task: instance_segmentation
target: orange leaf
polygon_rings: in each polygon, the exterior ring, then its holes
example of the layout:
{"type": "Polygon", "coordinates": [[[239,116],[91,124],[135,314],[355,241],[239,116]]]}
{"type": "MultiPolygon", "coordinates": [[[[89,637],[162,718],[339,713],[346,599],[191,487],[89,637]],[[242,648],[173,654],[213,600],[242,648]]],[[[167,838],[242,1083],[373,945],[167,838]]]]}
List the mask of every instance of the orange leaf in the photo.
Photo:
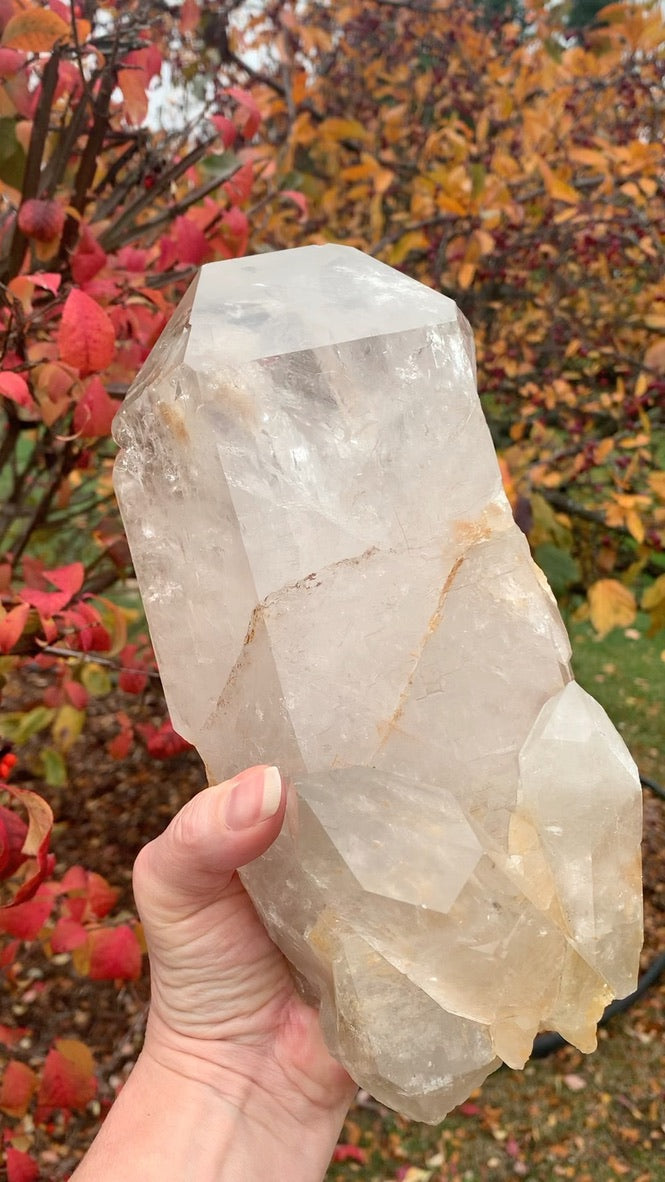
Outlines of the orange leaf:
{"type": "Polygon", "coordinates": [[[57,41],[68,39],[70,32],[69,25],[54,12],[43,8],[30,8],[13,16],[8,22],[3,32],[2,41],[3,45],[33,53],[48,53],[57,41]]]}
{"type": "Polygon", "coordinates": [[[94,1063],[92,1055],[88,1047],[77,1039],[58,1039],[47,1055],[37,1101],[38,1109],[37,1117],[41,1122],[55,1109],[83,1109],[94,1097],[97,1090],[97,1082],[94,1075],[94,1063]]]}
{"type": "Polygon", "coordinates": [[[85,569],[82,563],[74,562],[63,567],[50,570],[40,570],[40,587],[24,587],[19,593],[19,598],[34,607],[44,617],[50,617],[55,613],[61,611],[70,601],[75,594],[81,589],[85,574],[85,569]],[[48,590],[46,580],[58,589],[57,591],[48,590]]]}
{"type": "Polygon", "coordinates": [[[145,78],[142,69],[135,68],[121,69],[118,73],[118,84],[122,92],[124,101],[123,112],[128,123],[136,126],[142,124],[146,118],[148,111],[148,97],[146,91],[145,78]]]}
{"type": "Polygon", "coordinates": [[[68,296],[64,307],[58,335],[58,344],[61,361],[78,369],[83,376],[106,368],[113,359],[115,348],[115,330],[107,313],[90,297],[78,289],[73,289],[68,296]]]}
{"type": "Polygon", "coordinates": [[[182,32],[186,34],[192,31],[196,26],[200,18],[200,12],[197,0],[184,0],[181,10],[180,21],[180,27],[182,32]]]}
{"type": "Polygon", "coordinates": [[[544,160],[539,159],[538,163],[546,189],[550,197],[573,205],[578,204],[580,200],[580,196],[578,192],[558,175],[546,164],[544,160]]]}
{"type": "Polygon", "coordinates": [[[4,614],[0,621],[0,653],[7,655],[17,642],[24,630],[30,609],[28,604],[20,604],[4,614]]]}
{"type": "Polygon", "coordinates": [[[8,1064],[3,1076],[0,1088],[0,1110],[9,1116],[20,1118],[24,1116],[27,1111],[32,1096],[37,1086],[37,1077],[30,1067],[16,1060],[11,1060],[8,1064]]]}
{"type": "Polygon", "coordinates": [[[631,591],[616,579],[602,579],[593,584],[588,591],[591,623],[602,638],[616,627],[627,627],[633,623],[637,610],[635,598],[631,591]]]}

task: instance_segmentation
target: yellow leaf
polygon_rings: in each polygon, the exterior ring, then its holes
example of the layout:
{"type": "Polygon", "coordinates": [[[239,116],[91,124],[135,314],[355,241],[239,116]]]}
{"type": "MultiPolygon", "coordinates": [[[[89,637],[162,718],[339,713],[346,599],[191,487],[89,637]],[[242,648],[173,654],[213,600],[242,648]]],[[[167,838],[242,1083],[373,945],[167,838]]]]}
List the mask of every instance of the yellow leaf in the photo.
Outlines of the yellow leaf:
{"type": "Polygon", "coordinates": [[[437,195],[436,200],[437,207],[443,212],[449,212],[461,216],[465,216],[467,212],[467,207],[454,198],[442,193],[437,195]]]}
{"type": "Polygon", "coordinates": [[[575,205],[579,203],[580,199],[580,195],[575,189],[549,168],[545,161],[539,158],[538,163],[548,195],[554,199],[575,205]]]}
{"type": "Polygon", "coordinates": [[[625,519],[627,528],[636,541],[641,544],[644,539],[645,533],[645,528],[644,523],[635,509],[629,509],[626,513],[625,519]]]}
{"type": "Polygon", "coordinates": [[[593,584],[588,591],[591,622],[601,638],[616,627],[628,627],[635,620],[637,605],[633,593],[616,579],[602,579],[593,584]]]}
{"type": "Polygon", "coordinates": [[[654,472],[649,475],[648,480],[650,487],[659,498],[665,501],[665,472],[654,472]]]}
{"type": "Polygon", "coordinates": [[[127,643],[127,634],[128,622],[131,622],[131,612],[105,597],[97,596],[94,601],[99,610],[103,625],[109,633],[111,638],[111,645],[110,650],[111,655],[115,655],[123,649],[127,643]]]}
{"type": "Polygon", "coordinates": [[[614,442],[612,438],[606,437],[597,444],[595,448],[594,457],[596,464],[602,464],[607,458],[614,448],[614,442]]]}
{"type": "Polygon", "coordinates": [[[51,10],[43,8],[31,8],[12,17],[7,24],[2,35],[2,45],[16,49],[34,53],[48,53],[57,41],[68,39],[70,34],[69,24],[51,10]]]}
{"type": "Polygon", "coordinates": [[[318,130],[320,136],[338,141],[345,139],[356,139],[364,141],[368,138],[368,129],[356,120],[331,117],[321,123],[318,130]]]}
{"type": "Polygon", "coordinates": [[[656,579],[644,592],[641,601],[641,605],[644,610],[650,611],[660,603],[665,601],[665,573],[656,579]]]}
{"type": "Polygon", "coordinates": [[[457,280],[461,289],[466,290],[471,284],[475,275],[476,269],[476,262],[464,262],[459,270],[457,280]]]}
{"type": "Polygon", "coordinates": [[[426,250],[429,244],[426,235],[421,231],[412,230],[405,233],[394,245],[386,255],[386,260],[391,266],[396,267],[401,265],[409,254],[413,251],[419,251],[426,250]]]}
{"type": "Polygon", "coordinates": [[[60,752],[66,753],[77,740],[82,730],[85,719],[85,711],[77,709],[68,703],[58,709],[52,725],[52,733],[54,744],[60,752]]]}
{"type": "Polygon", "coordinates": [[[665,574],[658,577],[645,591],[642,597],[641,604],[642,608],[650,613],[651,620],[648,635],[653,635],[662,628],[665,628],[665,574]]]}
{"type": "Polygon", "coordinates": [[[642,372],[638,377],[635,384],[634,393],[634,397],[638,399],[642,397],[646,392],[649,385],[649,381],[647,375],[642,372]]]}
{"type": "Polygon", "coordinates": [[[572,147],[568,151],[568,156],[570,160],[597,169],[602,172],[607,172],[609,167],[609,160],[601,151],[589,149],[572,147]]]}

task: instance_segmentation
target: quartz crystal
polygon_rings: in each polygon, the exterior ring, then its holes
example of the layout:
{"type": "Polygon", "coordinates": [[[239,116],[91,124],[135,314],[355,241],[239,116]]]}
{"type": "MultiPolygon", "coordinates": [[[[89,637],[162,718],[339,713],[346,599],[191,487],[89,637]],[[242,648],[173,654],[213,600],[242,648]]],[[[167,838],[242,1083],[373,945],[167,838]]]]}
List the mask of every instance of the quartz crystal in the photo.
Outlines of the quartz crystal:
{"type": "Polygon", "coordinates": [[[355,1079],[378,1099],[416,1119],[437,1122],[501,1063],[522,1067],[538,1030],[555,1029],[584,1052],[596,1047],[596,1023],[609,1000],[634,989],[641,943],[641,788],[630,754],[603,711],[571,678],[569,641],[550,590],[511,514],[475,386],[473,336],[451,300],[349,247],[315,246],[207,265],[201,270],[137,378],[116,421],[116,486],[174,726],[197,746],[214,783],[253,763],[275,762],[297,789],[282,834],[267,854],[241,872],[270,935],[284,951],[306,996],[319,1004],[325,1039],[355,1079]]]}

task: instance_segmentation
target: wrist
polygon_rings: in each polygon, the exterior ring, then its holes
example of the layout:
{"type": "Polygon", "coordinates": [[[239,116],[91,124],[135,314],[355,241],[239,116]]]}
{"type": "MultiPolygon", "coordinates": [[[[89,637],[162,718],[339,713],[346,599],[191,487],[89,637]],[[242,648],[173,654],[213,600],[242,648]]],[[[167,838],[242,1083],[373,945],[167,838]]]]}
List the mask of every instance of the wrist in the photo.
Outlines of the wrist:
{"type": "Polygon", "coordinates": [[[279,1064],[264,1045],[218,1044],[212,1056],[207,1045],[188,1038],[183,1046],[149,1025],[145,1047],[86,1159],[73,1176],[72,1182],[105,1182],[110,1179],[174,1182],[245,1182],[248,1178],[261,1177],[263,1182],[322,1182],[351,1097],[348,1087],[339,1090],[339,1095],[307,1095],[284,1078],[279,1064]]]}

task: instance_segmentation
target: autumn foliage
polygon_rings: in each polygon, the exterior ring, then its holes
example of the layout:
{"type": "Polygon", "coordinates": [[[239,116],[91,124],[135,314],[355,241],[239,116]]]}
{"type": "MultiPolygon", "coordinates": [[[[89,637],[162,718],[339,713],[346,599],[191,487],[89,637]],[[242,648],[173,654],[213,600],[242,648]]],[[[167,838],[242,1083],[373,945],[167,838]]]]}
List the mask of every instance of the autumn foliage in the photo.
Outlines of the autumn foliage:
{"type": "Polygon", "coordinates": [[[665,280],[665,144],[665,28],[660,4],[619,2],[600,9],[592,26],[570,32],[567,7],[538,0],[502,4],[478,0],[356,0],[333,6],[312,2],[266,9],[244,33],[244,49],[270,37],[280,68],[255,91],[268,128],[277,175],[308,197],[308,212],[302,224],[265,222],[265,231],[279,247],[307,241],[341,241],[365,250],[454,297],[469,316],[476,337],[479,384],[516,515],[559,594],[590,592],[585,607],[600,633],[632,621],[640,600],[654,631],[665,625],[665,280]]]}
{"type": "MultiPolygon", "coordinates": [[[[199,6],[191,0],[173,7],[145,0],[104,4],[0,0],[0,328],[2,340],[0,470],[0,677],[5,688],[0,738],[21,755],[28,771],[56,789],[67,785],[67,755],[81,734],[90,700],[113,691],[120,697],[141,694],[155,672],[150,643],[135,623],[136,610],[118,601],[117,587],[130,572],[129,556],[111,491],[112,419],[130,383],[157,338],[196,267],[209,259],[243,255],[250,239],[248,204],[262,157],[255,143],[260,116],[252,96],[231,74],[209,79],[204,98],[187,114],[158,89],[165,60],[173,93],[184,95],[200,62],[199,6]],[[150,131],[145,124],[151,101],[158,106],[150,131]],[[39,691],[25,689],[36,674],[39,691]]],[[[74,972],[94,980],[133,981],[141,972],[142,950],[136,923],[114,918],[115,890],[101,877],[77,865],[56,876],[49,846],[54,817],[40,795],[0,783],[0,969],[10,994],[25,958],[66,956],[74,972]]],[[[96,1088],[91,1052],[75,1038],[58,1039],[38,1065],[20,1056],[21,1030],[1,1027],[0,1042],[13,1050],[0,1077],[0,1111],[14,1122],[5,1148],[9,1182],[36,1177],[24,1121],[43,1127],[55,1110],[67,1113],[86,1107],[96,1088]]],[[[121,760],[139,737],[149,757],[166,760],[187,747],[164,717],[134,724],[135,713],[119,709],[107,753],[121,760]]],[[[5,756],[1,778],[5,782],[16,756],[5,756]]]]}
{"type": "MultiPolygon", "coordinates": [[[[115,891],[102,877],[77,865],[54,877],[50,808],[39,796],[8,784],[16,753],[47,787],[66,789],[68,754],[83,732],[90,702],[114,693],[115,728],[107,754],[123,760],[139,741],[148,758],[169,759],[187,747],[163,715],[138,723],[130,704],[155,678],[154,658],[134,601],[122,593],[132,569],[111,489],[112,417],[194,272],[204,261],[331,240],[356,246],[454,297],[470,318],[476,338],[480,387],[513,508],[557,594],[590,619],[600,634],[632,623],[639,607],[649,614],[652,634],[665,626],[665,188],[665,27],[658,3],[550,4],[542,0],[277,0],[266,5],[48,0],[0,0],[0,503],[0,678],[7,687],[0,728],[5,754],[0,770],[0,970],[10,991],[21,956],[69,956],[74,971],[93,980],[134,980],[141,970],[141,931],[114,913],[115,891]],[[37,673],[38,696],[20,690],[37,673]]],[[[37,1065],[21,1057],[22,1028],[0,1026],[7,1061],[0,1079],[0,1111],[12,1122],[5,1153],[9,1182],[38,1177],[23,1130],[89,1104],[96,1087],[91,1052],[75,1038],[60,1038],[37,1065]]]]}
{"type": "MultiPolygon", "coordinates": [[[[109,482],[114,450],[109,438],[114,413],[197,266],[210,259],[233,257],[246,251],[251,227],[246,210],[262,155],[253,144],[261,118],[251,94],[228,77],[209,83],[206,100],[188,120],[176,110],[175,130],[146,130],[151,94],[160,102],[159,81],[164,60],[168,61],[172,86],[183,88],[197,68],[202,47],[197,28],[199,8],[191,2],[172,9],[143,0],[131,4],[77,5],[4,0],[0,7],[0,282],[0,324],[2,331],[0,482],[3,504],[0,522],[0,654],[7,655],[6,676],[26,657],[51,675],[52,684],[40,706],[7,714],[0,728],[5,739],[20,746],[38,733],[44,738],[38,770],[54,785],[66,782],[66,754],[81,732],[89,699],[110,689],[108,670],[118,666],[120,692],[140,694],[154,666],[147,637],[127,632],[134,616],[105,594],[130,573],[129,558],[109,482]],[[90,654],[103,654],[102,664],[90,665],[90,654]]],[[[184,748],[167,723],[149,724],[142,737],[152,755],[167,756],[184,748]]],[[[136,735],[123,711],[109,752],[117,758],[128,752],[136,735]]]]}

